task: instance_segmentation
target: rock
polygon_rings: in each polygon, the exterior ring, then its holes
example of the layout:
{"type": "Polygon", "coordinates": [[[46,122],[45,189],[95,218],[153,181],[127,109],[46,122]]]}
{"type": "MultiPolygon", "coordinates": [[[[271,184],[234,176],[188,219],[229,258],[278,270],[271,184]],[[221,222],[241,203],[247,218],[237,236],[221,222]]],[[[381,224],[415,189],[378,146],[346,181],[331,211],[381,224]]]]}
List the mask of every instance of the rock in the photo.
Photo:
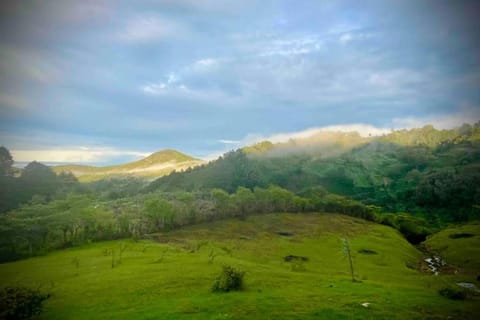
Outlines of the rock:
{"type": "Polygon", "coordinates": [[[475,284],[466,282],[462,282],[458,283],[455,283],[459,286],[476,292],[480,292],[480,290],[475,284]]]}

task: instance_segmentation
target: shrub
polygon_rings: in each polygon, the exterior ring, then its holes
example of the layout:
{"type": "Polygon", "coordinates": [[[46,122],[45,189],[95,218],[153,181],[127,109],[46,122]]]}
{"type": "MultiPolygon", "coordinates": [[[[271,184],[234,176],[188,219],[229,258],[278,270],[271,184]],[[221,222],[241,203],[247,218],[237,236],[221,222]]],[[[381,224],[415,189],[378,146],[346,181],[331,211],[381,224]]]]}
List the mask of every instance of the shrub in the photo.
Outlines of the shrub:
{"type": "Polygon", "coordinates": [[[243,287],[243,279],[245,272],[234,268],[230,266],[223,266],[222,272],[218,275],[213,284],[212,291],[217,292],[225,292],[241,290],[243,287]]]}
{"type": "Polygon", "coordinates": [[[0,291],[0,319],[29,319],[41,313],[43,302],[51,296],[40,292],[40,291],[22,287],[7,287],[0,291]]]}
{"type": "Polygon", "coordinates": [[[452,300],[464,300],[467,298],[467,294],[466,290],[458,288],[450,287],[446,287],[439,290],[439,294],[443,296],[452,300]]]}

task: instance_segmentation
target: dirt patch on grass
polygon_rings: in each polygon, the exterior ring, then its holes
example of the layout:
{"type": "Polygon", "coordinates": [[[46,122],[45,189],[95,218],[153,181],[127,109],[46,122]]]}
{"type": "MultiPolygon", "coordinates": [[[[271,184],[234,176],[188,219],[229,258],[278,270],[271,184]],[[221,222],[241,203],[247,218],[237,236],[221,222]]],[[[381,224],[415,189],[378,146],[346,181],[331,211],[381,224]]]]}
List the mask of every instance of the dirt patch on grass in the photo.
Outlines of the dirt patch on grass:
{"type": "Polygon", "coordinates": [[[285,256],[284,259],[285,262],[302,261],[307,261],[309,260],[308,257],[292,255],[287,255],[289,256],[285,256]]]}
{"type": "Polygon", "coordinates": [[[359,252],[358,253],[366,255],[376,255],[379,253],[373,250],[367,249],[361,249],[357,251],[359,252]]]}

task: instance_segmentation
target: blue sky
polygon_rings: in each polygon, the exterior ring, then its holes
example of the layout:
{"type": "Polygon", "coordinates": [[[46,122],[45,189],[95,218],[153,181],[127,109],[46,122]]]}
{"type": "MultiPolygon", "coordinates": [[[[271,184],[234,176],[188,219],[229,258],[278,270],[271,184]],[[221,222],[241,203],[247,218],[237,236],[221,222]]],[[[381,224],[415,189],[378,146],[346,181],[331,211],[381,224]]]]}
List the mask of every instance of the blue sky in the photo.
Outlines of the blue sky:
{"type": "Polygon", "coordinates": [[[10,149],[17,161],[31,160],[90,163],[115,163],[135,159],[164,148],[172,148],[198,157],[210,159],[225,151],[266,138],[279,141],[327,127],[342,130],[358,129],[365,134],[385,132],[393,128],[409,128],[431,123],[442,129],[480,120],[480,23],[477,15],[480,10],[479,1],[266,1],[162,0],[156,1],[47,1],[3,1],[0,15],[0,143],[10,149]]]}

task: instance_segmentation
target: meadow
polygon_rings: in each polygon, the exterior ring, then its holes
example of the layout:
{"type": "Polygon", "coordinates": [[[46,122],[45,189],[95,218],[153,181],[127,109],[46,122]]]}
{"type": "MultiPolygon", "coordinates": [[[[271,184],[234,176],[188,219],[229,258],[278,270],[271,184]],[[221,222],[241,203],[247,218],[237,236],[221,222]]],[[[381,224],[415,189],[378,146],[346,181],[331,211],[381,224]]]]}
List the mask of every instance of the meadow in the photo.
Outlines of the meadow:
{"type": "MultiPolygon", "coordinates": [[[[480,310],[480,298],[474,295],[463,301],[450,300],[438,294],[438,290],[460,281],[476,282],[475,265],[467,271],[434,276],[423,262],[424,254],[405,240],[396,229],[344,215],[316,213],[308,214],[282,214],[251,215],[243,219],[229,219],[196,225],[173,231],[151,234],[144,240],[120,240],[92,243],[78,247],[55,251],[46,255],[0,265],[0,286],[27,286],[51,293],[39,319],[338,319],[474,319],[480,310]],[[245,271],[244,288],[240,291],[224,293],[212,293],[213,281],[224,265],[229,265],[245,271]],[[353,260],[355,283],[351,278],[348,260],[343,251],[342,238],[349,240],[353,260]],[[287,256],[305,257],[301,260],[285,261],[287,256]]],[[[433,246],[439,242],[434,235],[426,242],[433,246]]],[[[474,225],[469,232],[478,234],[478,225],[474,225]]],[[[469,239],[448,239],[452,241],[477,240],[477,236],[469,239]]],[[[479,259],[474,254],[469,260],[479,259]]]]}

